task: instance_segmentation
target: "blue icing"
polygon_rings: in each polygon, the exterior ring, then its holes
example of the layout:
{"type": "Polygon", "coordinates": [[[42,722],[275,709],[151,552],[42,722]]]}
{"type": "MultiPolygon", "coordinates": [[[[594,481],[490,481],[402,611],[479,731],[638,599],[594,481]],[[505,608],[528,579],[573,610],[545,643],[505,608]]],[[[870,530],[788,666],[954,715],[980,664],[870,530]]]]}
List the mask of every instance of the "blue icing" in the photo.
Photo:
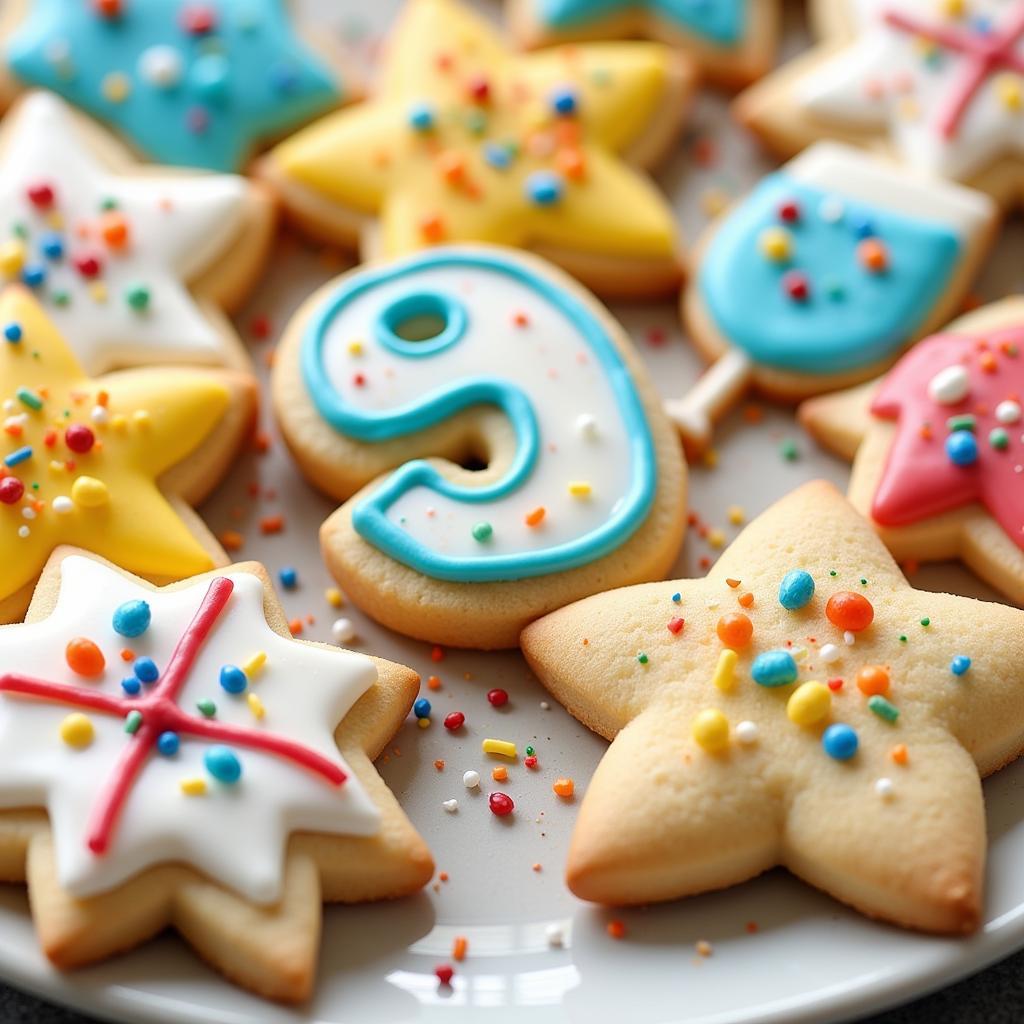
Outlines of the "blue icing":
{"type": "Polygon", "coordinates": [[[571,28],[627,10],[638,7],[645,7],[653,13],[717,44],[726,45],[739,43],[744,35],[749,0],[540,0],[542,16],[547,25],[557,28],[571,28]]]}
{"type": "Polygon", "coordinates": [[[339,94],[331,71],[296,37],[281,0],[123,0],[123,12],[117,17],[102,17],[88,0],[32,0],[29,16],[9,41],[6,55],[12,71],[25,82],[51,89],[121,131],[143,153],[158,162],[223,170],[237,170],[255,141],[277,136],[335,105],[339,94]],[[215,20],[210,31],[187,31],[180,20],[185,10],[211,11],[215,20]],[[128,87],[123,99],[110,98],[111,74],[124,76],[128,87]]]}
{"type": "MultiPolygon", "coordinates": [[[[358,533],[379,550],[429,577],[470,582],[520,579],[567,570],[591,562],[619,548],[645,520],[654,501],[657,479],[654,443],[643,408],[624,362],[601,322],[574,296],[514,261],[495,255],[437,251],[421,254],[385,268],[367,270],[345,279],[312,316],[301,344],[301,366],[304,383],[320,415],[338,432],[363,442],[378,442],[415,434],[472,406],[493,405],[502,410],[513,424],[517,443],[515,456],[506,474],[494,484],[476,488],[461,487],[443,478],[428,462],[418,459],[401,466],[353,510],[352,521],[358,533]],[[512,552],[489,553],[485,543],[473,557],[448,555],[427,547],[388,516],[389,509],[408,491],[421,487],[472,507],[476,520],[511,499],[536,469],[544,444],[531,396],[523,388],[494,374],[457,378],[396,409],[364,410],[347,403],[332,385],[324,365],[324,349],[329,328],[351,303],[381,286],[408,278],[410,290],[378,315],[371,333],[375,344],[399,353],[389,319],[396,305],[424,304],[428,316],[438,304],[459,307],[459,299],[423,291],[416,276],[425,270],[453,267],[491,271],[527,287],[539,302],[548,304],[570,320],[579,333],[573,344],[586,344],[611,389],[629,446],[629,486],[597,528],[550,546],[512,552]]],[[[474,313],[463,308],[436,341],[426,343],[425,350],[404,353],[409,359],[429,359],[459,343],[474,313]]],[[[485,345],[471,355],[485,372],[501,366],[501,356],[485,345]]]]}
{"type": "Polygon", "coordinates": [[[801,183],[780,172],[767,176],[718,229],[701,265],[698,278],[701,295],[720,333],[759,364],[804,373],[835,373],[867,366],[898,352],[922,323],[948,285],[963,249],[959,235],[945,224],[901,214],[801,183]],[[793,253],[787,261],[770,261],[759,244],[764,229],[782,227],[789,233],[793,253]],[[868,272],[858,260],[857,247],[867,235],[877,238],[888,251],[888,269],[879,273],[868,272]],[[804,302],[788,296],[782,280],[791,270],[806,274],[811,292],[804,302]],[[802,213],[795,223],[784,225],[777,214],[781,204],[796,200],[802,213]],[[841,215],[822,217],[820,210],[839,200],[841,215]]]}

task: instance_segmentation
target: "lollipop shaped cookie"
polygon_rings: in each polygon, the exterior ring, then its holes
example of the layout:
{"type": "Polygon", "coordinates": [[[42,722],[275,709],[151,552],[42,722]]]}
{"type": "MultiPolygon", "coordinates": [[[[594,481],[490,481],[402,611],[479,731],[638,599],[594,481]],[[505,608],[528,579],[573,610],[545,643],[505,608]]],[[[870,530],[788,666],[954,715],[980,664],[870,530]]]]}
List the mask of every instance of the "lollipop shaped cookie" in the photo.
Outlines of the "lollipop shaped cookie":
{"type": "Polygon", "coordinates": [[[1024,300],[1016,296],[991,304],[955,321],[948,329],[915,345],[880,382],[809,401],[800,408],[801,421],[824,443],[855,461],[849,492],[851,501],[867,517],[896,558],[916,562],[960,558],[1013,601],[1024,606],[1024,300]]]}
{"type": "Polygon", "coordinates": [[[685,518],[685,470],[678,443],[636,355],[618,324],[571,280],[542,261],[502,248],[450,247],[355,271],[323,287],[300,309],[287,329],[273,370],[273,401],[285,437],[307,477],[345,503],[320,530],[324,558],[349,595],[370,614],[403,633],[435,642],[481,648],[513,646],[524,623],[579,596],[637,580],[658,578],[671,565],[683,533],[685,518]]]}
{"type": "Polygon", "coordinates": [[[697,269],[684,295],[683,314],[693,340],[713,365],[686,396],[666,405],[689,447],[699,450],[709,442],[713,423],[751,386],[774,398],[792,401],[863,381],[883,370],[911,342],[955,314],[991,241],[995,225],[995,205],[982,193],[920,176],[846,146],[821,142],[766,178],[710,229],[696,251],[697,269]]]}

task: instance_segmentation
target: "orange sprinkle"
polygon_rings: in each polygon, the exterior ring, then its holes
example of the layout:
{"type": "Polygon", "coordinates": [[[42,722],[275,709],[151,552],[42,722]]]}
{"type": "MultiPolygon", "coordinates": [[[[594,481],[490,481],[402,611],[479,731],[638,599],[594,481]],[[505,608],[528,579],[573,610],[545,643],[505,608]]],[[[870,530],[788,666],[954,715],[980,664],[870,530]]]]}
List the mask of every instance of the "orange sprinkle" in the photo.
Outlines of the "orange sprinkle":
{"type": "Polygon", "coordinates": [[[725,581],[730,588],[734,589],[738,588],[741,584],[741,580],[731,578],[727,578],[725,581]]]}
{"type": "Polygon", "coordinates": [[[448,882],[450,875],[445,871],[440,871],[438,877],[439,881],[444,882],[448,882]]]}
{"type": "Polygon", "coordinates": [[[437,690],[441,688],[441,681],[439,677],[435,675],[430,675],[427,680],[427,685],[430,690],[437,690]]]}
{"type": "Polygon", "coordinates": [[[110,248],[119,248],[125,245],[128,240],[129,229],[127,221],[123,214],[118,211],[108,211],[102,215],[100,226],[100,234],[110,248]]]}
{"type": "Polygon", "coordinates": [[[856,676],[856,683],[859,690],[866,696],[880,695],[888,691],[890,683],[889,671],[882,665],[866,665],[859,669],[856,676]]]}
{"type": "Polygon", "coordinates": [[[284,517],[280,514],[262,517],[259,523],[259,528],[262,534],[267,535],[280,533],[283,529],[284,525],[284,517]]]}
{"type": "Polygon", "coordinates": [[[96,404],[104,408],[108,406],[109,398],[109,393],[105,390],[100,390],[97,395],[96,400],[96,404]]]}
{"type": "Polygon", "coordinates": [[[625,938],[627,930],[624,922],[618,919],[614,919],[609,921],[606,927],[607,932],[610,937],[617,940],[625,938]]]}
{"type": "Polygon", "coordinates": [[[423,217],[420,221],[419,226],[421,234],[426,241],[435,243],[441,241],[445,236],[445,231],[443,219],[438,214],[434,214],[423,217]]]}
{"type": "Polygon", "coordinates": [[[520,328],[528,326],[530,322],[527,314],[521,310],[514,313],[512,319],[513,325],[520,328]]]}
{"type": "Polygon", "coordinates": [[[457,961],[462,961],[465,957],[468,946],[468,941],[465,936],[460,935],[454,938],[452,947],[451,958],[457,961]]]}
{"type": "Polygon", "coordinates": [[[492,778],[494,781],[503,782],[507,780],[508,776],[507,768],[503,765],[499,765],[492,769],[492,778]]]}
{"type": "Polygon", "coordinates": [[[578,181],[585,177],[586,171],[586,162],[582,152],[577,149],[564,148],[559,150],[556,154],[555,160],[557,169],[568,179],[578,181]]]}
{"type": "Polygon", "coordinates": [[[238,531],[229,529],[222,532],[219,537],[220,542],[226,551],[237,551],[244,545],[244,536],[238,531]]]}
{"type": "Polygon", "coordinates": [[[553,785],[552,788],[555,794],[566,799],[571,798],[574,794],[574,782],[572,778],[558,778],[553,785]]]}
{"type": "Polygon", "coordinates": [[[906,765],[908,762],[908,751],[905,744],[898,744],[891,749],[890,756],[893,762],[900,765],[906,765]]]}
{"type": "Polygon", "coordinates": [[[526,525],[530,527],[534,527],[540,524],[544,519],[546,512],[545,507],[541,506],[531,511],[525,518],[526,525]]]}
{"type": "Polygon", "coordinates": [[[542,869],[542,866],[540,862],[534,862],[532,866],[532,870],[536,873],[540,873],[542,869]]]}
{"type": "MultiPolygon", "coordinates": [[[[270,450],[270,436],[264,431],[257,431],[253,437],[252,446],[254,451],[259,454],[264,454],[270,450]]],[[[268,365],[272,365],[273,354],[271,352],[270,357],[271,361],[268,365]]]]}
{"type": "Polygon", "coordinates": [[[994,373],[997,369],[997,360],[993,353],[989,352],[983,352],[979,358],[979,363],[983,371],[987,373],[994,373]]]}
{"type": "Polygon", "coordinates": [[[748,591],[738,596],[738,603],[745,608],[749,608],[754,602],[754,595],[748,591]]]}
{"type": "Polygon", "coordinates": [[[441,771],[445,770],[446,762],[442,759],[437,759],[432,763],[436,770],[441,771]]]}
{"type": "Polygon", "coordinates": [[[301,619],[296,618],[289,621],[289,630],[293,636],[300,635],[303,631],[303,623],[301,619]]]}
{"type": "Polygon", "coordinates": [[[134,660],[136,656],[135,652],[130,649],[126,648],[120,651],[120,658],[125,662],[130,662],[134,660]]]}
{"type": "Polygon", "coordinates": [[[745,926],[745,930],[746,930],[748,934],[756,934],[759,930],[759,926],[756,921],[748,921],[745,926]]]}
{"type": "Polygon", "coordinates": [[[720,618],[717,625],[717,634],[723,645],[735,650],[743,649],[750,643],[753,633],[753,625],[751,621],[744,613],[728,613],[720,618]]]}
{"type": "Polygon", "coordinates": [[[68,642],[65,652],[67,665],[77,674],[89,678],[99,676],[103,672],[105,665],[105,659],[98,646],[92,641],[86,638],[78,637],[68,642]]]}
{"type": "Polygon", "coordinates": [[[749,404],[743,408],[743,419],[749,424],[757,424],[763,421],[764,413],[763,408],[755,404],[749,404]]]}
{"type": "Polygon", "coordinates": [[[878,273],[887,269],[889,260],[887,247],[879,239],[871,237],[863,240],[857,247],[858,258],[864,267],[871,272],[878,273]]]}

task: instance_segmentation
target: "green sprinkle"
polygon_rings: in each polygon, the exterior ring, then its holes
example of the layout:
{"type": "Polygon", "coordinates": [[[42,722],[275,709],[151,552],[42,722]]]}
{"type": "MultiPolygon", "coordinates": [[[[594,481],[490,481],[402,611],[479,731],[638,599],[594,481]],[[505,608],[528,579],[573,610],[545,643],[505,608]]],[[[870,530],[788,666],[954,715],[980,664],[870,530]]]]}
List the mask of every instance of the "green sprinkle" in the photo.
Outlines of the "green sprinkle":
{"type": "Polygon", "coordinates": [[[779,450],[781,457],[786,461],[793,462],[799,458],[799,451],[795,441],[791,439],[786,439],[781,444],[779,450]]]}
{"type": "Polygon", "coordinates": [[[946,424],[949,431],[954,432],[958,430],[966,430],[972,432],[976,430],[976,416],[969,414],[963,414],[948,418],[946,424]]]}
{"type": "Polygon", "coordinates": [[[29,408],[37,411],[43,407],[43,402],[39,395],[27,388],[23,387],[19,387],[16,392],[16,396],[20,402],[29,408]]]}
{"type": "Polygon", "coordinates": [[[28,229],[24,222],[19,221],[12,225],[12,233],[17,237],[23,240],[27,240],[29,236],[28,229]]]}
{"type": "Polygon", "coordinates": [[[644,665],[648,664],[649,660],[648,656],[644,651],[639,651],[636,656],[638,662],[644,665]]]}
{"type": "Polygon", "coordinates": [[[888,722],[892,723],[896,721],[900,714],[899,709],[884,697],[876,694],[869,698],[867,703],[870,710],[878,716],[888,722]]]}
{"type": "Polygon", "coordinates": [[[113,210],[118,208],[118,203],[117,199],[111,196],[107,196],[101,202],[101,209],[105,211],[113,210]]]}
{"type": "Polygon", "coordinates": [[[69,291],[61,289],[51,292],[50,295],[51,301],[56,305],[60,307],[65,307],[71,304],[71,296],[69,291]]]}
{"type": "Polygon", "coordinates": [[[837,279],[829,279],[825,284],[825,292],[827,297],[833,301],[839,301],[845,298],[846,294],[846,289],[843,283],[837,279]]]}
{"type": "Polygon", "coordinates": [[[535,748],[531,745],[527,745],[525,751],[527,756],[534,756],[535,752],[535,748]]]}
{"type": "Polygon", "coordinates": [[[474,135],[481,135],[486,132],[488,124],[488,120],[485,114],[481,111],[473,110],[466,116],[466,127],[469,132],[474,135]]]}
{"type": "Polygon", "coordinates": [[[900,643],[906,643],[908,642],[908,638],[906,634],[900,634],[898,638],[900,643]]]}
{"type": "Polygon", "coordinates": [[[992,448],[1000,451],[1004,451],[1009,447],[1010,441],[1008,432],[1003,427],[998,427],[991,430],[989,434],[989,442],[992,448]]]}
{"type": "Polygon", "coordinates": [[[216,713],[216,706],[213,700],[208,698],[204,698],[197,701],[197,708],[202,715],[208,718],[213,717],[216,713]]]}
{"type": "Polygon", "coordinates": [[[479,542],[484,542],[490,539],[493,534],[493,527],[488,521],[482,521],[473,525],[471,531],[473,538],[479,542]]]}
{"type": "Polygon", "coordinates": [[[142,713],[136,709],[129,712],[125,719],[124,729],[127,734],[135,734],[141,726],[143,719],[142,713]]]}
{"type": "Polygon", "coordinates": [[[921,627],[926,627],[930,626],[931,622],[930,617],[925,617],[920,620],[921,627]]]}
{"type": "Polygon", "coordinates": [[[145,285],[132,285],[125,293],[125,299],[129,306],[137,312],[143,312],[148,308],[151,296],[150,291],[145,285]]]}
{"type": "Polygon", "coordinates": [[[865,578],[861,577],[859,581],[862,586],[867,586],[869,581],[865,578]]]}
{"type": "Polygon", "coordinates": [[[829,573],[830,577],[836,577],[838,574],[836,570],[830,568],[829,573]]]}

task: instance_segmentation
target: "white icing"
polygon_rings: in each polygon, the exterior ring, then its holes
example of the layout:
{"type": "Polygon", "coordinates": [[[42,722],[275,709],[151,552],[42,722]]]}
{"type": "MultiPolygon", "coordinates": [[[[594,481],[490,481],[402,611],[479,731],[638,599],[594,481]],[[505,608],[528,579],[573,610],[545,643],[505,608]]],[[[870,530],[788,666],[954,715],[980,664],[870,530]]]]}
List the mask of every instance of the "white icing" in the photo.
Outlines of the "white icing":
{"type": "MultiPolygon", "coordinates": [[[[269,754],[229,743],[243,764],[242,780],[230,787],[214,781],[202,762],[210,742],[182,735],[179,753],[169,759],[154,751],[138,776],[107,853],[97,857],[85,846],[89,816],[129,739],[121,718],[86,710],[96,733],[89,747],[76,750],[59,739],[60,722],[77,708],[0,694],[0,808],[46,806],[54,835],[59,883],[81,897],[115,888],[152,864],[183,861],[256,902],[270,902],[279,897],[287,835],[299,830],[346,835],[370,835],[379,828],[379,812],[341,757],[333,738],[334,727],[377,678],[374,663],[361,655],[299,643],[273,632],[263,616],[264,584],[252,574],[228,572],[235,589],[195,661],[177,704],[193,713],[198,700],[210,697],[217,706],[216,720],[268,731],[299,742],[345,768],[347,781],[333,787],[305,769],[269,754]],[[230,696],[219,684],[219,669],[226,664],[241,665],[258,651],[266,652],[266,663],[249,686],[265,708],[265,716],[257,721],[244,695],[230,696]],[[206,778],[208,790],[202,797],[182,794],[179,783],[185,778],[206,778]]],[[[118,655],[124,647],[153,658],[161,671],[210,586],[207,580],[172,591],[155,592],[89,559],[73,555],[62,562],[60,598],[48,620],[0,629],[1,669],[121,696],[120,680],[132,672],[118,655]],[[98,680],[85,680],[71,671],[65,659],[66,642],[79,635],[93,640],[104,653],[107,668],[98,680]],[[112,630],[112,613],[122,602],[143,598],[152,608],[152,623],[142,636],[129,640],[112,630]]]]}
{"type": "Polygon", "coordinates": [[[825,189],[836,188],[848,199],[854,199],[906,216],[922,218],[945,224],[962,238],[973,238],[991,222],[994,212],[992,201],[985,194],[951,183],[927,178],[870,155],[855,147],[824,140],[815,144],[784,166],[783,173],[799,182],[825,189]]]}
{"type": "Polygon", "coordinates": [[[593,531],[606,522],[619,499],[628,492],[633,461],[629,437],[606,372],[570,318],[513,276],[482,266],[432,266],[382,282],[349,300],[328,326],[322,359],[330,384],[348,405],[363,411],[393,410],[418,401],[436,389],[478,377],[499,378],[528,394],[538,422],[541,448],[532,472],[518,489],[502,498],[478,504],[460,502],[417,485],[393,503],[386,515],[430,550],[449,556],[501,555],[550,548],[593,531]],[[439,292],[455,297],[466,309],[469,319],[463,337],[448,348],[420,359],[399,355],[374,340],[374,324],[380,311],[407,294],[439,292]],[[493,535],[483,544],[472,536],[472,526],[481,521],[492,523],[493,535]],[[524,518],[538,506],[547,510],[540,526],[527,527],[524,518]],[[588,498],[571,496],[568,485],[587,482],[592,489],[588,498]],[[353,340],[363,341],[362,354],[354,357],[348,349],[353,340]],[[528,316],[528,326],[517,326],[513,316],[520,311],[528,316]],[[364,387],[353,383],[357,372],[366,378],[364,387]]]}
{"type": "Polygon", "coordinates": [[[114,175],[95,158],[82,138],[68,107],[52,94],[36,93],[25,99],[14,116],[0,158],[0,243],[7,242],[12,224],[23,223],[29,228],[29,260],[46,266],[48,279],[39,292],[55,325],[73,348],[87,373],[98,374],[118,365],[159,362],[223,362],[221,335],[197,306],[184,285],[205,271],[242,228],[246,182],[234,175],[114,175]],[[130,244],[122,250],[109,249],[100,238],[83,243],[76,236],[78,226],[96,223],[106,198],[114,198],[129,223],[130,244]],[[99,302],[91,292],[91,283],[75,269],[71,256],[84,248],[101,254],[106,298],[99,302]],[[65,257],[57,262],[45,259],[39,251],[40,238],[52,229],[48,218],[53,212],[62,215],[65,257]],[[37,209],[27,198],[27,186],[44,182],[54,187],[55,201],[50,211],[37,209]],[[148,309],[140,314],[129,306],[124,293],[141,283],[152,293],[148,309]],[[64,307],[46,298],[59,290],[67,290],[71,301],[64,307]]]}
{"type": "MultiPolygon", "coordinates": [[[[967,107],[952,138],[945,138],[936,126],[964,74],[964,57],[944,49],[937,52],[937,59],[926,61],[927,47],[916,34],[886,25],[882,17],[887,10],[906,14],[931,25],[967,26],[972,18],[989,18],[999,27],[1020,10],[1020,4],[1003,0],[970,0],[966,18],[945,19],[936,0],[851,0],[859,33],[854,42],[812,70],[796,91],[796,100],[815,115],[836,119],[857,130],[887,131],[901,157],[920,168],[952,178],[968,178],[1005,153],[1024,153],[1024,110],[1010,108],[998,97],[997,78],[1008,72],[998,70],[982,84],[967,107]]],[[[1018,40],[1014,51],[1024,55],[1024,39],[1018,40]]]]}
{"type": "Polygon", "coordinates": [[[955,364],[938,371],[930,380],[927,387],[929,397],[938,404],[947,405],[955,405],[961,401],[967,396],[970,386],[970,379],[966,366],[955,364]]]}
{"type": "Polygon", "coordinates": [[[997,405],[995,412],[995,417],[998,422],[1005,425],[1012,425],[1020,422],[1022,415],[1022,409],[1019,402],[1012,400],[1005,400],[997,405]]]}

